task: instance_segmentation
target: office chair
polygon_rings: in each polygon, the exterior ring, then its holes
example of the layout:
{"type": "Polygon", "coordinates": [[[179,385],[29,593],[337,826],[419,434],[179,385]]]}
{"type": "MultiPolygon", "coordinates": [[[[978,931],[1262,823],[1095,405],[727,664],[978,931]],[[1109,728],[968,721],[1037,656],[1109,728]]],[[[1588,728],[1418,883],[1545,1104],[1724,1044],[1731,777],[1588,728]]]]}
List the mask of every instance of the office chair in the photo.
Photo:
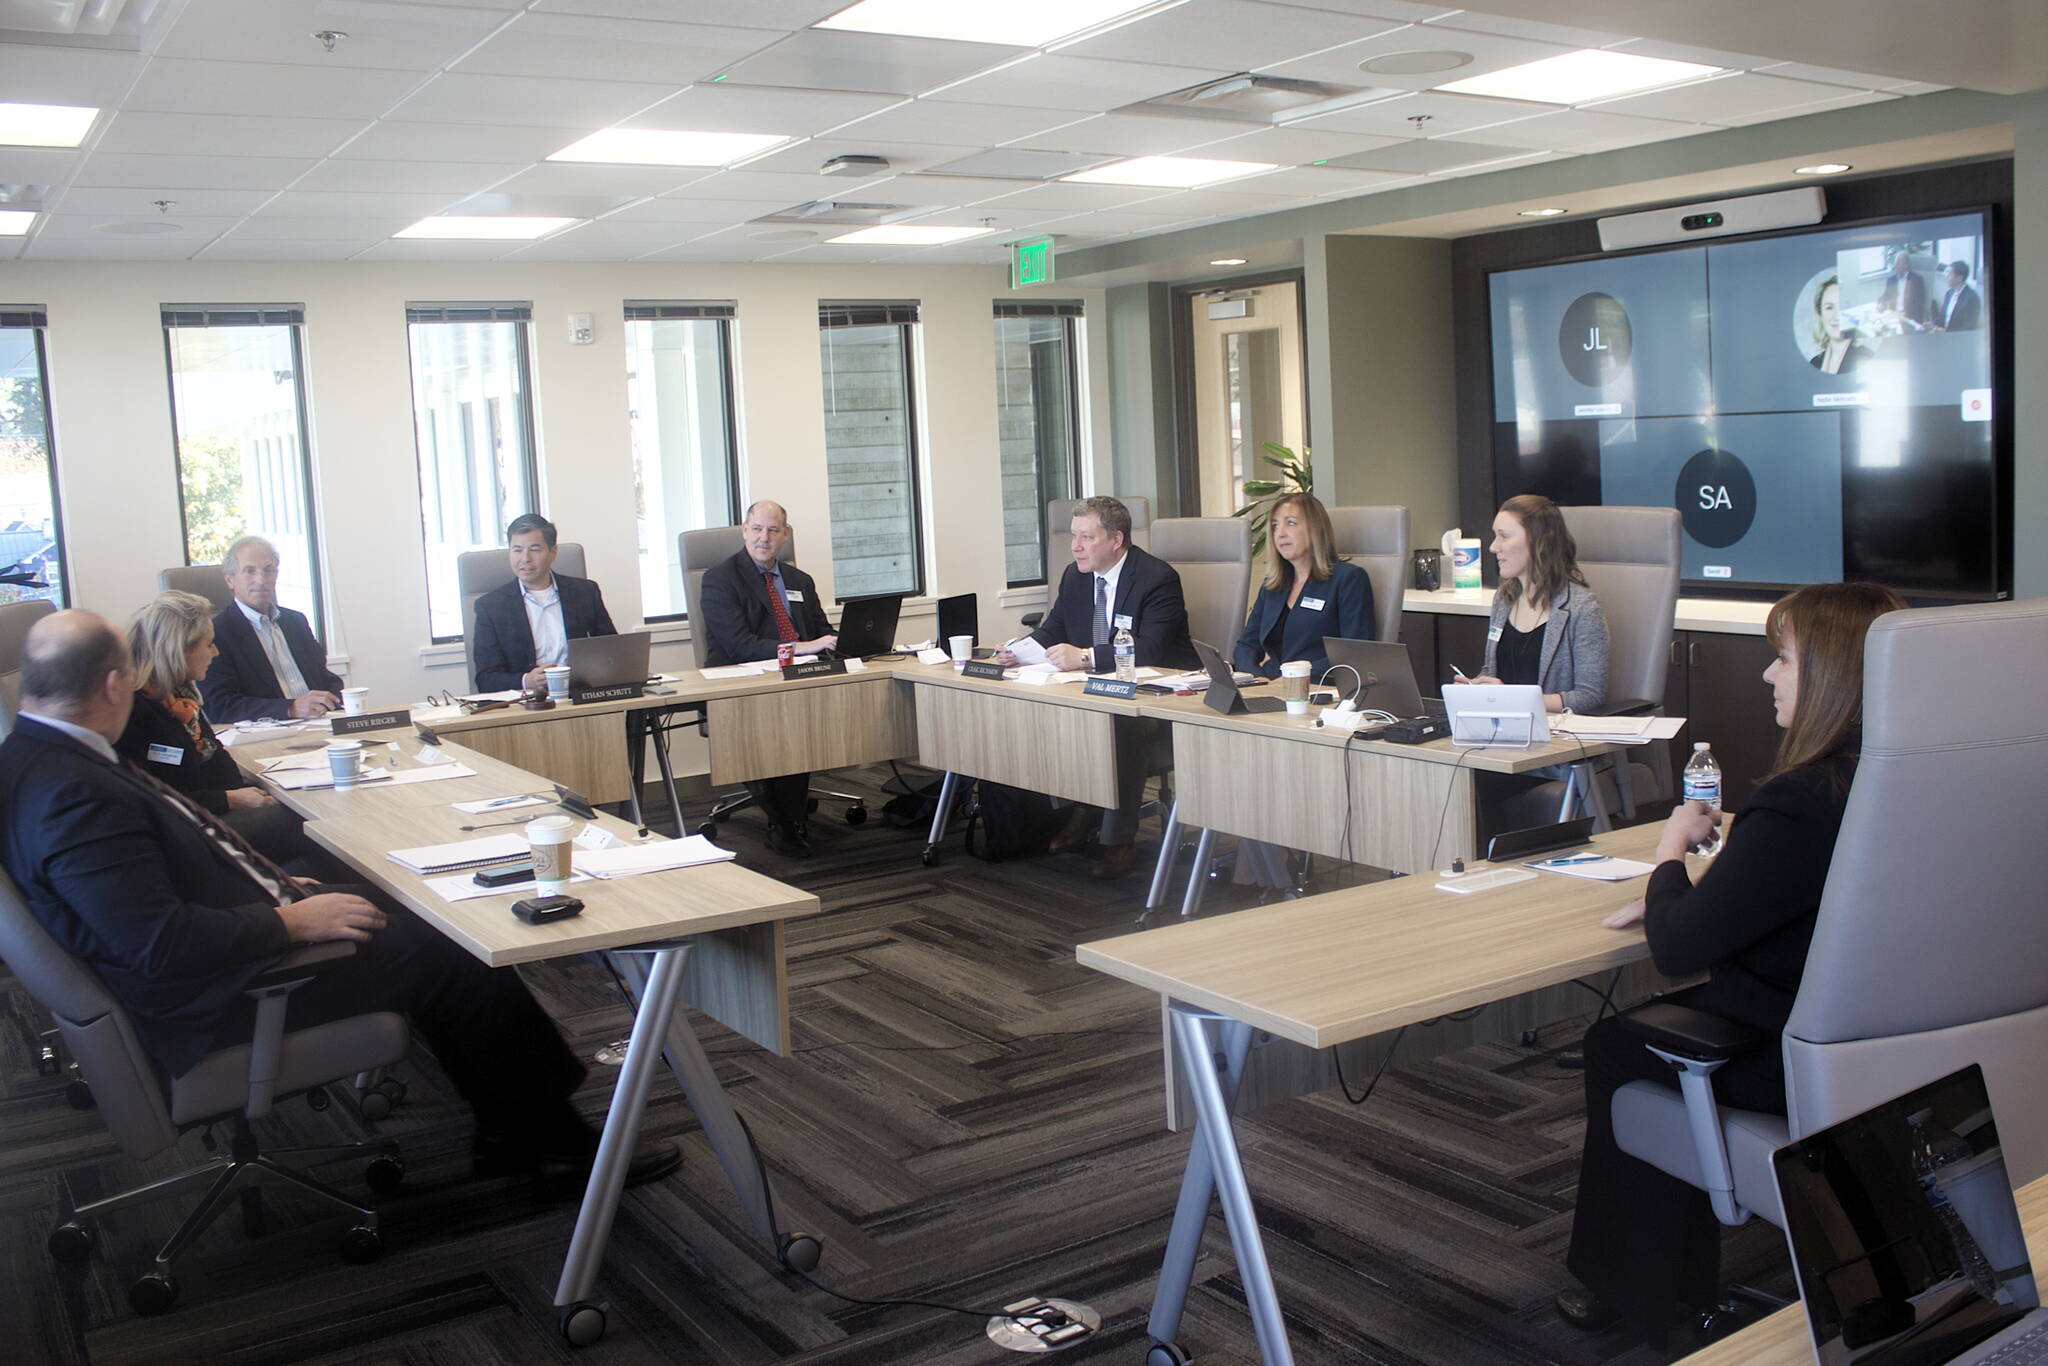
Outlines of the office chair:
{"type": "Polygon", "coordinates": [[[37,620],[56,611],[56,605],[48,599],[26,599],[0,605],[0,739],[10,731],[19,706],[20,675],[25,649],[26,635],[37,620]]]}
{"type": "Polygon", "coordinates": [[[1716,1107],[1710,1075],[1732,1052],[1712,1042],[1736,1026],[1699,1011],[1659,1004],[1637,1030],[1674,1067],[1683,1092],[1643,1081],[1621,1087],[1611,1103],[1614,1132],[1622,1150],[1709,1194],[1720,1222],[1736,1226],[1754,1214],[1782,1228],[1771,1151],[1975,1061],[1983,1066],[2015,1186],[2048,1173],[2048,1092],[2040,1084],[2040,1059],[2048,1054],[2048,969],[2039,950],[2039,818],[2033,802],[2017,798],[2041,790],[2048,738],[2039,723],[2038,680],[2048,668],[2048,599],[1894,612],[1876,621],[1867,636],[1863,750],[1834,852],[1804,972],[1783,1041],[1788,1117],[1716,1107]],[[1968,705],[1954,705],[1958,678],[1970,680],[1968,705]]]}
{"type": "MultiPolygon", "coordinates": [[[[474,654],[476,602],[481,596],[514,580],[507,547],[498,547],[464,552],[457,555],[457,578],[464,646],[464,676],[462,686],[451,691],[461,694],[475,690],[476,667],[474,654]]],[[[578,543],[560,542],[554,568],[564,574],[578,578],[586,577],[584,548],[578,543]]]]}
{"type": "Polygon", "coordinates": [[[1401,618],[1410,564],[1408,509],[1399,505],[1326,508],[1332,523],[1336,554],[1366,571],[1374,593],[1376,641],[1395,642],[1400,638],[1401,618]]]}
{"type": "Polygon", "coordinates": [[[173,1147],[185,1131],[226,1121],[232,1132],[228,1151],[175,1175],[73,1208],[49,1236],[49,1252],[60,1261],[82,1261],[98,1242],[91,1220],[211,1177],[206,1193],[157,1253],[152,1268],[131,1285],[128,1301],[137,1314],[161,1313],[174,1305],[179,1289],[172,1274],[177,1258],[238,1195],[252,1233],[260,1216],[260,1182],[278,1183],[347,1213],[353,1221],[342,1238],[341,1253],[350,1262],[367,1262],[382,1254],[375,1211],[278,1159],[312,1165],[354,1156],[372,1158],[364,1176],[374,1191],[394,1190],[404,1177],[395,1142],[383,1140],[264,1151],[250,1125],[299,1092],[324,1099],[327,1084],[389,1068],[405,1055],[410,1040],[403,1016],[389,1012],[368,1013],[301,1029],[287,1029],[288,994],[355,950],[347,943],[308,944],[288,953],[250,982],[246,993],[257,1002],[253,1042],[213,1051],[180,1077],[166,1081],[141,1046],[134,1023],[90,968],[61,946],[30,913],[13,881],[0,873],[0,956],[39,1004],[50,1012],[91,1091],[92,1102],[118,1145],[131,1158],[146,1159],[173,1147]]]}
{"type": "MultiPolygon", "coordinates": [[[[686,531],[678,534],[679,560],[683,573],[685,610],[692,622],[691,641],[697,669],[707,668],[709,644],[698,607],[704,573],[743,549],[743,527],[729,526],[686,531]]],[[[757,804],[751,794],[743,789],[718,796],[697,833],[714,839],[719,825],[734,814],[757,804]]],[[[807,810],[815,811],[820,798],[846,803],[845,820],[856,826],[868,818],[863,796],[849,792],[812,787],[807,810]]],[[[778,553],[778,563],[795,563],[793,533],[778,553]]],[[[708,737],[708,712],[701,706],[695,711],[699,733],[708,737]]]]}
{"type": "MultiPolygon", "coordinates": [[[[1071,562],[1071,523],[1074,510],[1084,499],[1057,499],[1047,502],[1044,556],[1049,611],[1065,569],[1071,562]]],[[[1129,543],[1150,551],[1150,531],[1152,524],[1151,500],[1144,496],[1117,496],[1129,511],[1132,523],[1129,543]]],[[[1024,614],[1020,622],[1025,630],[1035,629],[1043,620],[1045,611],[1024,614]]]]}
{"type": "Polygon", "coordinates": [[[204,598],[211,604],[216,612],[226,609],[233,601],[220,564],[204,564],[165,568],[158,572],[159,591],[175,590],[191,593],[204,598]]]}

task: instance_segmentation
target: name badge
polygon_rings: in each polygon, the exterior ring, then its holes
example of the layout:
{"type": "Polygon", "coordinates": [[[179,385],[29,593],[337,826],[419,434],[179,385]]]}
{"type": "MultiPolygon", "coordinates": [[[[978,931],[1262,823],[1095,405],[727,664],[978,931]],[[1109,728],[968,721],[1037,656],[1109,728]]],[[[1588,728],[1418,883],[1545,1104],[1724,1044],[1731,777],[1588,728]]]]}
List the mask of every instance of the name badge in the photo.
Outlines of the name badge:
{"type": "Polygon", "coordinates": [[[150,761],[175,766],[183,765],[184,751],[176,745],[152,744],[148,746],[147,755],[150,761]]]}
{"type": "Polygon", "coordinates": [[[1134,629],[1131,616],[1127,614],[1118,614],[1113,619],[1114,628],[1128,630],[1134,629]]]}
{"type": "Polygon", "coordinates": [[[1487,639],[1489,643],[1496,643],[1501,639],[1503,632],[1503,628],[1499,626],[1494,626],[1488,631],[1487,639]]]}
{"type": "Polygon", "coordinates": [[[1314,611],[1320,611],[1325,608],[1326,600],[1321,598],[1312,598],[1304,597],[1299,600],[1299,605],[1304,609],[1314,611]]]}
{"type": "Polygon", "coordinates": [[[785,590],[784,596],[787,602],[803,602],[805,599],[804,593],[800,590],[785,590]]]}

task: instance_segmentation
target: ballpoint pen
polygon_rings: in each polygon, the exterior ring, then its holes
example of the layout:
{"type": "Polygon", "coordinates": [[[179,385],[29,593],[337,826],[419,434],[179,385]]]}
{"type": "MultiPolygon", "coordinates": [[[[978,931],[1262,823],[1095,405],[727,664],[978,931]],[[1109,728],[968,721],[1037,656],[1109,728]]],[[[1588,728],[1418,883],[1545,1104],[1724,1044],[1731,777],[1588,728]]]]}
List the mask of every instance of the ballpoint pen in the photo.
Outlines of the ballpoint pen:
{"type": "Polygon", "coordinates": [[[1589,853],[1561,857],[1545,860],[1538,866],[1557,867],[1586,864],[1611,860],[1609,856],[1589,853]]]}

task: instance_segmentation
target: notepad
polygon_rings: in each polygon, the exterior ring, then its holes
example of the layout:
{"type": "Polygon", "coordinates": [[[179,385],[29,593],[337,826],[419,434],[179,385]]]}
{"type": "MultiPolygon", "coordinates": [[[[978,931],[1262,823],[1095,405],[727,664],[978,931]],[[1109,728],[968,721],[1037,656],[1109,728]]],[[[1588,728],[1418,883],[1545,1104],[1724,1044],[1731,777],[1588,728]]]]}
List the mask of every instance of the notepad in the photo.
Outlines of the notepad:
{"type": "Polygon", "coordinates": [[[1557,857],[1528,861],[1525,867],[1592,880],[1618,882],[1645,875],[1654,871],[1654,865],[1632,860],[1610,857],[1589,857],[1582,855],[1563,855],[1557,857]]]}
{"type": "Polygon", "coordinates": [[[497,864],[521,861],[530,857],[529,841],[521,834],[502,834],[478,839],[389,851],[386,858],[413,872],[426,875],[482,868],[497,864]]]}
{"type": "Polygon", "coordinates": [[[579,851],[574,860],[574,867],[604,881],[648,873],[733,860],[734,851],[721,848],[703,837],[694,835],[681,839],[649,842],[587,852],[579,851]]]}

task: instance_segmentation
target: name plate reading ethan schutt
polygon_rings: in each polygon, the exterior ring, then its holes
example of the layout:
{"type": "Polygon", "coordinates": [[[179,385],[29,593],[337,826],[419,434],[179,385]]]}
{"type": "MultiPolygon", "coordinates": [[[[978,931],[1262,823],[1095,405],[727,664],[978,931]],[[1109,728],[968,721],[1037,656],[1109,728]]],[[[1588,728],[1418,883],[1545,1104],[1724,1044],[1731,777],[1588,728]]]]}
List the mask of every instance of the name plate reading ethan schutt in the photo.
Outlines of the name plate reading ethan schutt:
{"type": "Polygon", "coordinates": [[[1137,682],[1133,680],[1123,680],[1106,677],[1089,677],[1084,684],[1084,695],[1105,696],[1126,699],[1131,699],[1135,697],[1137,682]]]}
{"type": "Polygon", "coordinates": [[[807,678],[846,674],[847,670],[846,662],[840,658],[831,660],[820,660],[798,664],[794,663],[781,670],[784,681],[807,678]]]}
{"type": "Polygon", "coordinates": [[[353,715],[331,714],[329,718],[333,736],[338,738],[367,731],[407,725],[411,724],[411,716],[409,707],[353,715]]]}
{"type": "Polygon", "coordinates": [[[1004,681],[1005,671],[1003,666],[993,661],[966,661],[961,671],[962,677],[999,681],[1004,681]]]}
{"type": "Polygon", "coordinates": [[[598,687],[571,688],[569,700],[578,705],[589,703],[637,698],[643,695],[645,687],[644,681],[633,681],[620,684],[598,687]]]}

